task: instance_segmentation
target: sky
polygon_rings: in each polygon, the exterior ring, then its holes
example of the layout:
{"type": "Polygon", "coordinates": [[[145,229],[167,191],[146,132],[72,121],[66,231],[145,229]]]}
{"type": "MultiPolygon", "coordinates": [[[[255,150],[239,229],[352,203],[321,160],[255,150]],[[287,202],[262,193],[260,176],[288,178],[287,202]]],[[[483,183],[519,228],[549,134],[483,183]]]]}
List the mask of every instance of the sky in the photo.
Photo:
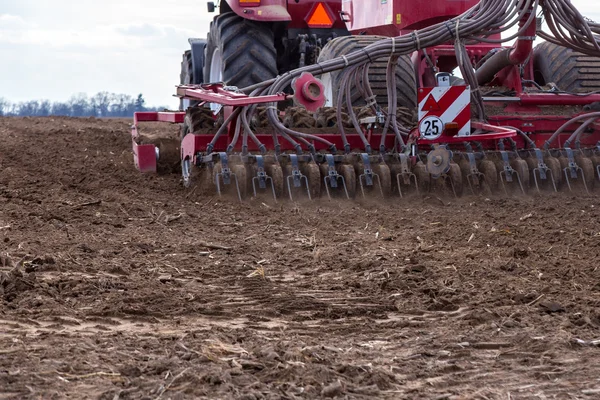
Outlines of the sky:
{"type": "MultiPolygon", "coordinates": [[[[204,38],[214,15],[207,12],[205,0],[0,0],[0,97],[15,102],[37,99],[63,101],[78,93],[94,94],[101,91],[136,95],[141,92],[149,105],[175,107],[179,102],[172,96],[179,81],[180,63],[183,51],[188,48],[187,38],[192,37],[204,38]]],[[[571,0],[585,16],[600,22],[600,2],[585,0],[571,0]]]]}

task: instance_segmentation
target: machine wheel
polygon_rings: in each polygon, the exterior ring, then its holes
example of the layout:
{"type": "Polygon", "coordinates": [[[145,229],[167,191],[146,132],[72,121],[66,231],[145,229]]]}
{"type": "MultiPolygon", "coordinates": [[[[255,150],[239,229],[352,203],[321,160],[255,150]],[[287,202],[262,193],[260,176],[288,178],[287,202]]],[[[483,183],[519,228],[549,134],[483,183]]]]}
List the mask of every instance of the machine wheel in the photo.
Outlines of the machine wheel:
{"type": "Polygon", "coordinates": [[[596,178],[596,179],[600,180],[600,155],[594,155],[592,158],[593,165],[594,167],[594,171],[595,171],[594,175],[596,178]]]}
{"type": "MultiPolygon", "coordinates": [[[[413,65],[409,56],[401,56],[398,60],[398,64],[396,70],[396,84],[398,95],[398,106],[406,107],[412,109],[416,107],[417,100],[416,87],[416,77],[413,65]]],[[[326,44],[321,51],[318,62],[322,62],[348,54],[365,47],[377,41],[384,39],[386,37],[378,36],[361,35],[359,36],[347,36],[335,38],[326,44]]],[[[372,64],[369,71],[369,79],[373,92],[377,97],[377,102],[380,106],[387,107],[388,103],[386,75],[387,63],[387,59],[383,59],[372,64]]],[[[331,99],[332,104],[338,104],[338,94],[341,77],[341,73],[337,71],[330,74],[331,99]]],[[[359,91],[353,85],[352,90],[352,96],[353,104],[358,106],[359,91]]]]}
{"type": "Polygon", "coordinates": [[[340,168],[340,173],[344,178],[346,188],[348,192],[348,196],[352,199],[356,196],[357,180],[356,174],[353,166],[348,164],[343,164],[340,168]]]}
{"type": "Polygon", "coordinates": [[[416,177],[419,190],[422,194],[428,192],[431,184],[431,177],[427,170],[426,166],[423,162],[419,161],[415,165],[413,169],[413,173],[414,173],[416,177]]]}
{"type": "Polygon", "coordinates": [[[487,187],[491,193],[495,193],[498,183],[498,172],[496,167],[494,163],[490,160],[482,160],[479,165],[479,169],[484,176],[484,182],[487,187]]]}
{"type": "Polygon", "coordinates": [[[591,191],[594,185],[595,171],[594,166],[592,160],[588,157],[581,155],[576,156],[576,163],[581,167],[583,172],[585,181],[587,188],[591,191]]]}
{"type": "Polygon", "coordinates": [[[228,85],[243,88],[272,78],[277,75],[277,54],[274,44],[274,34],[268,25],[248,20],[241,17],[232,12],[228,12],[215,17],[211,24],[206,49],[206,60],[203,74],[208,82],[224,82],[228,85]]]}
{"type": "Polygon", "coordinates": [[[382,192],[384,197],[387,198],[391,196],[392,190],[392,176],[391,171],[389,166],[383,163],[375,164],[373,167],[375,173],[378,174],[382,192]]]}
{"type": "Polygon", "coordinates": [[[287,189],[284,184],[284,176],[282,168],[278,163],[274,163],[266,166],[266,171],[268,175],[272,178],[275,191],[277,199],[281,199],[281,197],[287,194],[287,189]]]}
{"type": "Polygon", "coordinates": [[[455,163],[450,163],[450,169],[448,174],[452,182],[454,188],[454,192],[457,197],[462,197],[464,189],[463,180],[463,175],[461,169],[459,165],[455,163]]]}
{"type": "Polygon", "coordinates": [[[525,160],[521,159],[515,159],[510,162],[512,168],[516,171],[520,178],[522,186],[524,191],[527,192],[529,188],[530,177],[528,164],[525,160]]]}
{"type": "Polygon", "coordinates": [[[301,168],[302,172],[308,178],[310,194],[312,199],[315,199],[319,197],[321,193],[321,185],[323,180],[320,171],[319,166],[313,162],[311,162],[302,167],[301,168]]]}
{"type": "Polygon", "coordinates": [[[544,42],[536,46],[533,53],[534,67],[534,75],[535,81],[541,85],[545,85],[551,82],[555,83],[559,89],[569,92],[590,92],[600,90],[600,74],[592,72],[586,72],[600,69],[600,58],[586,55],[575,51],[571,49],[548,42],[544,42]]]}
{"type": "Polygon", "coordinates": [[[549,156],[545,158],[545,162],[548,167],[552,172],[552,173],[557,189],[560,189],[560,187],[563,181],[563,176],[559,160],[557,158],[550,156],[549,156]]]}
{"type": "MultiPolygon", "coordinates": [[[[241,164],[237,164],[230,166],[232,172],[236,176],[239,187],[241,198],[243,199],[247,198],[252,189],[251,183],[249,183],[249,175],[245,165],[241,164]]],[[[234,182],[232,182],[232,187],[231,194],[237,196],[236,190],[234,186],[234,182]]]]}

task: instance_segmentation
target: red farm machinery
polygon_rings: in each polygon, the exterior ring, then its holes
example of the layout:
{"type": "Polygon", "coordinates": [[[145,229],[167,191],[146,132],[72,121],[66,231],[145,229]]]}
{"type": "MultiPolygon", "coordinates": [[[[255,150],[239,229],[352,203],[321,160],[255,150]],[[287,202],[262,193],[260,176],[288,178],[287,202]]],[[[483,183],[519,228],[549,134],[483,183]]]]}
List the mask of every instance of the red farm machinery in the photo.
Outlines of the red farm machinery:
{"type": "Polygon", "coordinates": [[[375,0],[314,1],[310,0],[221,0],[220,13],[214,18],[207,40],[190,40],[192,47],[183,57],[181,80],[175,94],[182,100],[180,112],[136,113],[132,134],[135,164],[142,172],[155,171],[161,151],[154,143],[146,143],[137,123],[148,121],[180,123],[179,151],[183,185],[202,184],[205,190],[230,191],[240,198],[263,195],[295,198],[375,196],[389,197],[440,190],[459,197],[464,193],[518,193],[568,190],[591,192],[600,179],[600,41],[600,25],[584,17],[568,0],[431,0],[427,1],[375,0]],[[534,47],[535,38],[544,40],[534,47]]]}

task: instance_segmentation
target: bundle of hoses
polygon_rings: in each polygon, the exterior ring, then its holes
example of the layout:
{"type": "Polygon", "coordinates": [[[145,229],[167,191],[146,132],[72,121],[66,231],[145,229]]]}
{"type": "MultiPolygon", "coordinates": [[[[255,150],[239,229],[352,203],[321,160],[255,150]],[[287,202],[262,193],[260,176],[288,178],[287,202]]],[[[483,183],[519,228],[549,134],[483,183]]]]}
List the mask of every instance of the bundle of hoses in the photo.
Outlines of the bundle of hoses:
{"type": "MultiPolygon", "coordinates": [[[[387,78],[388,84],[388,105],[380,151],[384,151],[385,136],[391,128],[400,147],[404,146],[409,130],[396,121],[396,104],[395,65],[399,56],[408,55],[426,48],[451,42],[455,44],[456,56],[463,78],[472,89],[472,100],[476,107],[478,119],[485,120],[482,98],[474,68],[464,45],[481,42],[492,43],[508,42],[522,36],[531,24],[536,24],[536,15],[541,10],[551,33],[539,32],[539,36],[548,41],[562,45],[593,56],[600,56],[600,46],[594,35],[600,33],[600,25],[590,21],[581,15],[569,0],[482,0],[475,6],[459,16],[406,35],[384,39],[347,55],[293,70],[271,80],[263,82],[242,90],[252,95],[280,93],[305,71],[316,75],[344,69],[341,76],[338,99],[343,100],[356,131],[361,137],[366,151],[370,153],[371,148],[352,109],[351,94],[351,84],[355,85],[361,95],[373,108],[373,93],[369,85],[368,74],[369,65],[379,59],[388,58],[387,78]],[[519,30],[512,35],[497,40],[491,37],[519,25],[519,30]]],[[[287,127],[281,122],[276,104],[267,104],[268,119],[275,129],[273,136],[276,152],[280,153],[279,136],[293,145],[297,152],[301,153],[303,147],[314,153],[313,141],[325,144],[333,152],[338,151],[333,144],[319,136],[296,131],[287,127]]],[[[241,110],[236,133],[231,147],[235,146],[241,132],[244,141],[243,148],[247,149],[248,139],[252,140],[264,152],[265,148],[253,133],[249,122],[257,106],[249,106],[241,110]]],[[[343,124],[338,125],[346,153],[350,151],[343,124]]],[[[221,135],[218,131],[214,141],[221,135]]],[[[345,105],[340,103],[338,109],[345,105]]]]}

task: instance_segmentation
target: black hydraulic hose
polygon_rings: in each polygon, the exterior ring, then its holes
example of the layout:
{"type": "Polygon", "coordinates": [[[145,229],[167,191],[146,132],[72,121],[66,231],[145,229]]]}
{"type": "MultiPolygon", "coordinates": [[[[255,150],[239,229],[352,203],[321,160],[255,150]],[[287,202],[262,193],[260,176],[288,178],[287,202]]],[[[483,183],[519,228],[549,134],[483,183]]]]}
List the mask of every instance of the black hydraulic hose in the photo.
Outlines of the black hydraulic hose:
{"type": "Polygon", "coordinates": [[[587,120],[573,132],[573,133],[565,142],[563,146],[564,147],[570,147],[571,143],[574,139],[576,144],[576,148],[580,148],[580,137],[586,129],[598,119],[600,118],[600,116],[598,117],[593,117],[587,120]]]}
{"type": "Polygon", "coordinates": [[[238,117],[242,110],[242,108],[238,107],[231,113],[229,117],[225,119],[223,123],[207,147],[207,153],[212,153],[212,149],[215,147],[216,143],[220,137],[224,133],[228,130],[230,124],[233,119],[238,117]]]}
{"type": "Polygon", "coordinates": [[[367,153],[371,153],[371,146],[364,134],[361,127],[359,122],[353,109],[352,102],[351,85],[347,84],[345,87],[345,94],[347,110],[349,116],[351,121],[363,144],[367,153]]]}
{"type": "Polygon", "coordinates": [[[497,52],[493,55],[479,68],[477,70],[475,74],[479,85],[483,85],[491,81],[497,73],[506,67],[512,65],[509,58],[512,48],[507,48],[497,52]]]}
{"type": "Polygon", "coordinates": [[[600,112],[592,112],[594,113],[589,113],[578,116],[573,118],[566,122],[556,131],[553,134],[544,144],[544,150],[548,150],[553,141],[570,125],[575,122],[585,119],[592,118],[600,118],[600,112]]]}

